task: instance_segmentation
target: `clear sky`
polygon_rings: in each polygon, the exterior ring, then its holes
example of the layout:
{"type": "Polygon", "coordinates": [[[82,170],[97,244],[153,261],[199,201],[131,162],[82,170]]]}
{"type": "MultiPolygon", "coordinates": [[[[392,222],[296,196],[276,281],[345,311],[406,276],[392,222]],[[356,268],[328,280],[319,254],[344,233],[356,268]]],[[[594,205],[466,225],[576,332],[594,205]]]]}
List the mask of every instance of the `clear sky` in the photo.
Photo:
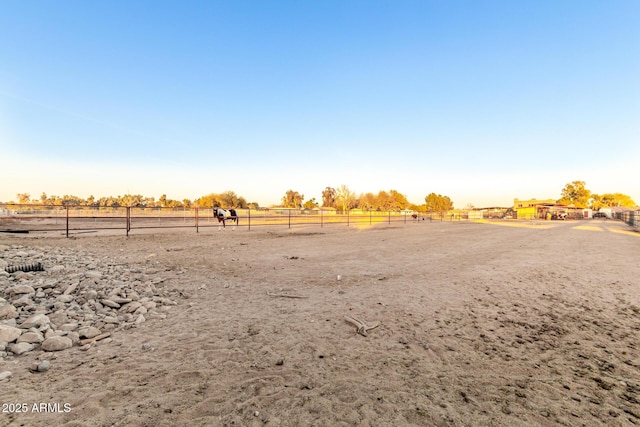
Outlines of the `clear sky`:
{"type": "Polygon", "coordinates": [[[622,192],[640,203],[640,2],[636,0],[377,1],[373,0],[261,1],[38,1],[0,0],[0,201],[16,200],[16,193],[102,197],[129,194],[184,199],[230,190],[263,206],[278,203],[289,188],[320,201],[322,189],[346,184],[356,194],[396,189],[418,205],[432,192],[450,196],[456,206],[510,206],[515,198],[558,198],[565,183],[582,179],[594,193],[622,192]]]}

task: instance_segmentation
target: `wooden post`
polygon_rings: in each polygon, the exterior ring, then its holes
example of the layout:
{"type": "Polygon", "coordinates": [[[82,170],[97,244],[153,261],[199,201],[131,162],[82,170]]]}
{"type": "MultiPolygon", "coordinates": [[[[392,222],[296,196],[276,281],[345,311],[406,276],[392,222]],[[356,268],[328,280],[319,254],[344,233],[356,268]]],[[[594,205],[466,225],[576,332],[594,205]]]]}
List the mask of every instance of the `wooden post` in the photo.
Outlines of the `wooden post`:
{"type": "Polygon", "coordinates": [[[65,206],[66,210],[66,236],[68,239],[69,235],[69,206],[65,206]]]}

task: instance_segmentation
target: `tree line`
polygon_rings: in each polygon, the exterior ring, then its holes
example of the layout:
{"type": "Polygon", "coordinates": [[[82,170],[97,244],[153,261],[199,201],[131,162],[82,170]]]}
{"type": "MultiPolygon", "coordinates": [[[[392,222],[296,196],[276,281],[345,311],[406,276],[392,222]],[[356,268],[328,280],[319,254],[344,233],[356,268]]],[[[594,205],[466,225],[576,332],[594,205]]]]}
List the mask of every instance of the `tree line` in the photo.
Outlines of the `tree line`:
{"type": "Polygon", "coordinates": [[[633,207],[637,204],[632,200],[630,196],[620,193],[612,193],[596,194],[587,189],[585,181],[574,181],[565,185],[561,192],[561,198],[557,200],[557,203],[569,205],[573,205],[579,208],[589,208],[596,210],[607,207],[633,207]]]}
{"type": "Polygon", "coordinates": [[[410,203],[405,195],[393,189],[388,191],[382,190],[376,194],[369,192],[357,195],[344,184],[337,188],[327,187],[322,192],[322,199],[319,203],[313,198],[303,203],[305,196],[294,190],[288,190],[282,200],[282,207],[311,209],[319,207],[332,208],[341,211],[347,211],[353,209],[359,209],[365,211],[394,211],[407,210],[443,212],[453,209],[453,203],[448,196],[432,193],[425,197],[425,204],[419,205],[410,203]]]}
{"type": "MultiPolygon", "coordinates": [[[[449,197],[431,193],[425,197],[425,203],[421,205],[411,204],[405,195],[396,190],[382,190],[377,193],[368,192],[357,195],[344,184],[337,188],[327,187],[322,192],[322,200],[318,201],[314,198],[305,201],[303,194],[293,190],[288,190],[282,198],[279,207],[302,209],[311,209],[319,207],[332,208],[342,211],[347,211],[353,209],[360,209],[364,211],[398,211],[408,209],[422,211],[433,211],[442,212],[453,209],[453,203],[449,197]]],[[[165,193],[157,199],[153,197],[148,197],[138,194],[129,194],[96,198],[92,195],[85,199],[74,195],[50,196],[43,192],[39,198],[32,198],[29,193],[17,193],[17,204],[35,204],[63,206],[111,207],[164,208],[219,207],[248,209],[260,209],[257,202],[247,202],[245,198],[232,191],[227,191],[222,193],[211,193],[193,200],[188,199],[176,200],[168,198],[165,193]]]]}
{"type": "MultiPolygon", "coordinates": [[[[364,211],[392,211],[409,210],[435,212],[446,212],[454,209],[454,204],[448,196],[430,192],[425,198],[425,203],[418,205],[410,203],[405,195],[393,189],[388,191],[382,190],[377,193],[368,192],[357,195],[344,184],[336,188],[327,186],[322,192],[320,202],[313,198],[305,201],[304,195],[291,189],[286,192],[278,206],[287,208],[310,209],[321,207],[345,211],[353,209],[360,209],[364,211]]],[[[254,209],[260,208],[257,202],[249,202],[231,190],[220,193],[210,193],[194,200],[186,199],[178,200],[170,199],[164,194],[158,198],[129,194],[96,198],[92,195],[85,199],[72,195],[50,196],[43,192],[39,198],[32,198],[29,193],[17,193],[17,204],[36,204],[66,206],[112,207],[135,207],[144,208],[161,207],[174,208],[209,207],[218,206],[227,208],[254,209]]],[[[561,196],[557,203],[575,206],[579,208],[590,208],[597,210],[601,208],[615,206],[630,207],[637,206],[630,196],[619,193],[596,194],[587,189],[584,181],[574,181],[565,185],[561,192],[561,196]]]]}
{"type": "Polygon", "coordinates": [[[158,199],[137,194],[129,194],[96,198],[92,195],[85,199],[72,195],[57,196],[57,195],[48,196],[45,192],[38,198],[31,198],[30,193],[21,193],[17,194],[17,204],[36,204],[62,206],[112,207],[127,207],[150,208],[158,207],[165,208],[179,208],[223,206],[242,208],[258,208],[258,203],[248,203],[244,198],[239,196],[234,191],[227,191],[222,193],[212,193],[193,200],[188,199],[176,200],[167,198],[166,194],[161,195],[158,199]]]}

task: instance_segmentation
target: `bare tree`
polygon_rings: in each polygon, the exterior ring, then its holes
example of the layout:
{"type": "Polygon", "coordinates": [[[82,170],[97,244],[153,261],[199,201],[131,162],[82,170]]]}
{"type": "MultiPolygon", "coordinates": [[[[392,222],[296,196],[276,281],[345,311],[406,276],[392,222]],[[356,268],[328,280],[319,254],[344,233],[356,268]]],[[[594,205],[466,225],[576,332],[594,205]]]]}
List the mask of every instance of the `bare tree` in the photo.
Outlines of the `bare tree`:
{"type": "Polygon", "coordinates": [[[355,206],[357,199],[355,193],[350,190],[347,186],[343,184],[336,191],[336,204],[343,212],[348,210],[355,206]]]}

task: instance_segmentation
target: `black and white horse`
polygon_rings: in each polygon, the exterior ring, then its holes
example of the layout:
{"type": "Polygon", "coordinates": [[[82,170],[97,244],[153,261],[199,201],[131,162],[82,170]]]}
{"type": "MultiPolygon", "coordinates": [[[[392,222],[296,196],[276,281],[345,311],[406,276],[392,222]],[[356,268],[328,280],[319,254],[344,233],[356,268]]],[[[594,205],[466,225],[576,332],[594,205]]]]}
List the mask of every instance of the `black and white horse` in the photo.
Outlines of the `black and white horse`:
{"type": "Polygon", "coordinates": [[[229,220],[233,222],[236,227],[238,223],[238,218],[239,218],[235,209],[231,209],[227,210],[217,207],[215,207],[213,212],[215,217],[218,219],[218,223],[222,223],[223,228],[226,228],[226,221],[229,220]]]}

